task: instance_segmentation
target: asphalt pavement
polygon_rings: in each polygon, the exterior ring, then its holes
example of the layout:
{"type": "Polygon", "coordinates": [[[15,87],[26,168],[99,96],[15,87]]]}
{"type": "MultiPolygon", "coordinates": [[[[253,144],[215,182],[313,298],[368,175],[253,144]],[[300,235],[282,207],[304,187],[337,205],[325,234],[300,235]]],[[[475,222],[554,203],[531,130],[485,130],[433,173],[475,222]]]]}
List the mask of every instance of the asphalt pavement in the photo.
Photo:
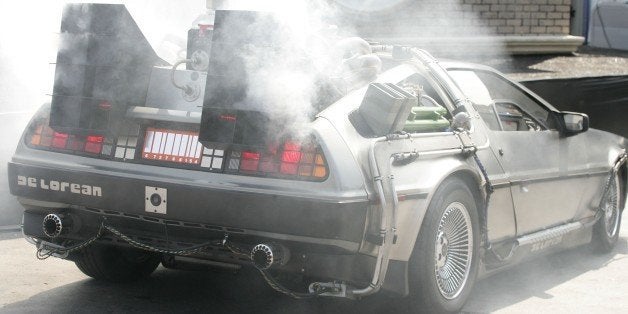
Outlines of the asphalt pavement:
{"type": "MultiPolygon", "coordinates": [[[[42,261],[36,260],[34,247],[21,238],[19,232],[0,232],[0,313],[60,313],[75,312],[98,313],[140,312],[161,313],[186,312],[233,313],[405,313],[412,311],[403,300],[378,295],[359,301],[320,299],[306,300],[295,300],[271,290],[255,270],[245,269],[237,273],[223,270],[204,272],[179,271],[160,268],[149,279],[129,284],[112,284],[95,281],[85,276],[70,262],[54,258],[42,261]]],[[[586,246],[535,259],[483,280],[477,284],[463,311],[470,313],[625,313],[628,308],[628,248],[628,228],[621,230],[619,243],[611,254],[596,255],[586,246]]]]}
{"type": "MultiPolygon", "coordinates": [[[[27,243],[14,228],[21,221],[21,208],[8,189],[6,166],[31,115],[50,93],[54,67],[48,64],[53,59],[56,45],[49,32],[58,28],[61,1],[56,1],[47,8],[42,1],[35,9],[31,2],[0,2],[0,149],[0,313],[79,312],[169,312],[258,313],[402,313],[410,311],[401,300],[377,296],[358,301],[318,299],[314,300],[293,300],[270,289],[254,270],[247,269],[237,273],[219,270],[204,273],[176,271],[160,268],[148,279],[130,284],[116,285],[97,282],[85,276],[70,262],[53,258],[43,261],[36,260],[33,246],[27,243]]],[[[628,308],[628,231],[624,227],[617,247],[611,254],[594,255],[585,247],[546,256],[523,264],[479,282],[465,308],[465,312],[542,313],[627,313],[628,308]]],[[[628,75],[628,52],[584,48],[574,55],[509,57],[471,60],[497,67],[512,78],[520,80],[548,78],[617,75],[628,75]]],[[[156,5],[154,9],[170,17],[178,11],[156,5]]],[[[180,20],[192,20],[195,13],[180,20]]],[[[171,19],[159,19],[159,26],[171,19]]]]}
{"type": "Polygon", "coordinates": [[[521,81],[555,79],[567,79],[589,77],[622,76],[628,75],[628,51],[597,48],[586,46],[582,46],[574,54],[564,54],[554,55],[550,54],[530,55],[508,56],[469,56],[466,61],[487,65],[497,69],[513,80],[521,81]]]}
{"type": "MultiPolygon", "coordinates": [[[[224,313],[405,313],[411,311],[402,300],[376,296],[358,302],[354,301],[321,299],[313,300],[293,300],[271,290],[254,270],[248,269],[235,273],[219,270],[203,273],[176,271],[159,268],[151,278],[140,282],[122,285],[112,285],[91,280],[78,271],[72,263],[52,258],[41,262],[35,258],[34,248],[13,231],[20,221],[21,209],[13,196],[8,193],[6,167],[22,132],[34,110],[34,106],[21,107],[10,103],[10,99],[21,99],[18,95],[13,98],[0,98],[0,279],[0,313],[66,312],[201,312],[224,313]]],[[[554,254],[531,261],[479,282],[464,310],[470,313],[496,312],[501,313],[627,313],[628,300],[625,296],[628,292],[628,233],[624,227],[618,245],[612,254],[594,255],[585,247],[554,254]]],[[[564,63],[565,55],[535,63],[535,68],[564,63]]],[[[542,72],[522,73],[510,68],[513,76],[522,79],[538,75],[542,72]]],[[[593,65],[601,60],[592,58],[593,65]]],[[[622,56],[617,62],[626,62],[622,56]]]]}

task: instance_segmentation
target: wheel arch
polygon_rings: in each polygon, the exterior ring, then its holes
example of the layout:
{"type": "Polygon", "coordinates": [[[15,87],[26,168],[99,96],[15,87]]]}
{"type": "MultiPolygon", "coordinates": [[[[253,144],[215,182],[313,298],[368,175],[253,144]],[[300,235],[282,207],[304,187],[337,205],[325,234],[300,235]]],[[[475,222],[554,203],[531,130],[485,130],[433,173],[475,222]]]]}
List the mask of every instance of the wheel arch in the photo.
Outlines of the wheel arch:
{"type": "Polygon", "coordinates": [[[459,170],[449,175],[446,179],[451,178],[457,178],[464,182],[472,192],[475,201],[478,209],[479,210],[486,207],[484,194],[481,190],[481,178],[478,174],[466,169],[463,170],[459,170]]]}
{"type": "MultiPolygon", "coordinates": [[[[402,291],[401,295],[409,293],[407,284],[409,277],[407,269],[409,263],[415,250],[415,246],[425,222],[425,214],[437,190],[442,186],[445,181],[453,178],[462,181],[470,190],[475,201],[478,211],[483,212],[484,197],[481,188],[482,177],[478,170],[472,167],[472,160],[466,161],[456,158],[451,167],[431,185],[425,199],[420,201],[412,206],[412,211],[417,212],[416,220],[405,228],[399,228],[398,231],[407,234],[408,240],[402,240],[403,236],[399,239],[398,246],[394,247],[391,253],[391,259],[401,261],[406,266],[403,276],[398,278],[404,278],[391,283],[387,277],[387,284],[399,288],[394,290],[402,291]]],[[[484,230],[480,228],[480,237],[482,240],[484,230]]],[[[482,213],[478,212],[479,219],[482,213]]]]}
{"type": "Polygon", "coordinates": [[[484,201],[483,194],[480,189],[482,182],[482,178],[480,173],[476,170],[466,165],[451,170],[450,172],[442,177],[429,193],[427,200],[427,206],[432,202],[432,198],[436,192],[442,185],[446,180],[453,179],[457,179],[463,181],[471,191],[476,201],[476,205],[483,205],[484,201]]]}
{"type": "MultiPolygon", "coordinates": [[[[447,176],[443,181],[451,178],[455,178],[461,180],[468,187],[471,192],[475,202],[480,225],[480,239],[485,239],[485,234],[487,231],[486,225],[488,217],[487,214],[486,193],[481,190],[482,182],[481,176],[480,174],[469,169],[460,169],[447,176]]],[[[442,184],[442,182],[438,185],[442,184]]]]}
{"type": "Polygon", "coordinates": [[[624,209],[627,195],[626,192],[628,172],[626,164],[627,156],[625,152],[620,155],[612,166],[610,173],[610,177],[606,180],[603,189],[597,214],[597,219],[592,231],[591,246],[594,252],[603,254],[611,252],[616,245],[620,235],[621,219],[624,209]],[[607,199],[611,196],[608,195],[611,182],[615,180],[619,181],[618,186],[615,190],[619,190],[619,198],[618,211],[615,218],[608,216],[607,199]],[[609,226],[612,227],[612,233],[609,233],[609,226]],[[608,221],[609,217],[616,221],[608,221]]]}
{"type": "MultiPolygon", "coordinates": [[[[480,218],[483,207],[482,179],[481,175],[475,171],[469,164],[465,164],[442,177],[438,183],[430,193],[428,200],[426,204],[426,209],[445,195],[451,195],[447,193],[461,189],[460,183],[467,187],[476,206],[475,215],[478,223],[481,224],[480,218]],[[452,181],[459,182],[453,190],[452,185],[447,183],[452,181]],[[437,192],[444,186],[444,193],[437,192]]],[[[426,247],[425,240],[430,238],[421,238],[424,230],[431,230],[434,225],[434,219],[427,219],[427,214],[421,222],[416,239],[417,243],[423,243],[421,247],[413,246],[411,258],[408,263],[408,280],[410,284],[409,288],[414,289],[408,292],[423,294],[429,291],[426,284],[425,270],[421,271],[416,265],[425,265],[425,254],[421,254],[426,247]],[[413,270],[418,272],[414,276],[409,272],[413,270]]],[[[452,306],[456,307],[456,302],[460,308],[468,296],[475,280],[481,264],[481,260],[480,255],[483,229],[480,225],[476,230],[475,236],[478,241],[474,250],[472,264],[469,275],[470,281],[467,292],[461,292],[460,299],[458,299],[458,295],[454,296],[455,299],[450,299],[446,302],[454,302],[445,306],[452,306]]],[[[432,303],[426,301],[428,299],[422,300],[428,303],[432,303]]],[[[466,286],[468,283],[462,283],[466,286]]]]}
{"type": "MultiPolygon", "coordinates": [[[[422,210],[427,211],[427,209],[431,203],[436,192],[446,180],[452,179],[457,179],[463,182],[470,190],[475,201],[481,224],[486,215],[486,210],[484,193],[480,190],[482,179],[479,173],[468,165],[461,165],[458,167],[453,169],[447,174],[441,177],[441,178],[433,187],[429,193],[424,204],[424,208],[422,210]]],[[[422,215],[418,223],[418,227],[413,233],[413,240],[409,256],[411,256],[415,246],[416,241],[425,222],[425,215],[422,215]]],[[[483,237],[485,232],[484,228],[480,228],[480,236],[483,237]]]]}

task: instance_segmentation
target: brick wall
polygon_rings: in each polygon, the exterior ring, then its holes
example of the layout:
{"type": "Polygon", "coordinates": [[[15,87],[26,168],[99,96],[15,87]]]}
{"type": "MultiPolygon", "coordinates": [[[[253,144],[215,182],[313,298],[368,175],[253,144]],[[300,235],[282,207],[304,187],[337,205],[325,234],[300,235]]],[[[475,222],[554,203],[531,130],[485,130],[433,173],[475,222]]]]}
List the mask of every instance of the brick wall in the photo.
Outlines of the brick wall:
{"type": "Polygon", "coordinates": [[[488,29],[497,34],[508,35],[569,35],[570,11],[571,0],[462,0],[462,10],[476,12],[479,14],[479,18],[485,22],[488,29]]]}
{"type": "Polygon", "coordinates": [[[351,14],[346,16],[348,20],[363,37],[437,37],[511,35],[569,35],[571,0],[413,0],[388,12],[376,14],[351,14]]]}

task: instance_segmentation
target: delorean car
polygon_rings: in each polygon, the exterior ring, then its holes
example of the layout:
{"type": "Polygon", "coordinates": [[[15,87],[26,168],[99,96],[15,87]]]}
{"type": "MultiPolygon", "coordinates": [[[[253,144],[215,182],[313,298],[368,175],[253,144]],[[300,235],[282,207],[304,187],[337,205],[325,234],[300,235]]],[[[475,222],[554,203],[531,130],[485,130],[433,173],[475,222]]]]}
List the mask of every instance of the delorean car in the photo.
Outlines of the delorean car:
{"type": "Polygon", "coordinates": [[[24,207],[23,231],[41,259],[51,256],[72,260],[83,273],[96,279],[116,282],[134,280],[150,275],[160,265],[175,269],[197,264],[258,268],[274,289],[293,297],[335,297],[359,299],[382,290],[405,297],[419,308],[439,312],[460,311],[477,280],[533,256],[589,243],[598,251],[610,251],[617,242],[626,195],[626,139],[589,127],[586,114],[559,111],[531,91],[488,67],[452,62],[439,62],[422,49],[374,44],[367,46],[368,53],[348,56],[357,76],[370,78],[358,86],[338,88],[330,80],[319,92],[326,95],[317,112],[295,133],[280,131],[285,122],[245,106],[246,68],[235,52],[251,46],[272,47],[272,37],[249,36],[250,26],[268,17],[245,11],[217,11],[214,29],[202,27],[189,31],[188,58],[172,67],[156,56],[125,8],[119,5],[79,4],[65,7],[52,101],[36,112],[7,167],[10,190],[24,207]],[[311,280],[302,289],[288,288],[277,278],[278,273],[299,275],[311,280]],[[372,76],[377,56],[385,70],[372,76]]]}

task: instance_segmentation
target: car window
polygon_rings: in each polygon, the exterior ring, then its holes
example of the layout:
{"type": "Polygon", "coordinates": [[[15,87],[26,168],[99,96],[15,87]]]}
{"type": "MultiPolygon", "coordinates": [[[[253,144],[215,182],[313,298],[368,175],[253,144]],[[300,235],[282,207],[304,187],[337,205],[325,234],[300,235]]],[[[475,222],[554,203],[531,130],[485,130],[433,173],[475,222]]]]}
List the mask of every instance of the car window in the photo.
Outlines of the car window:
{"type": "Polygon", "coordinates": [[[507,80],[493,73],[485,71],[453,70],[448,72],[458,86],[473,103],[476,109],[489,128],[493,130],[514,131],[538,131],[552,129],[554,125],[550,110],[544,107],[518,87],[507,80]]]}
{"type": "Polygon", "coordinates": [[[500,131],[501,129],[493,104],[492,98],[488,90],[480,78],[473,71],[449,71],[450,76],[451,76],[456,84],[469,99],[488,127],[492,130],[500,131]]]}
{"type": "Polygon", "coordinates": [[[396,84],[418,98],[417,103],[412,109],[404,127],[404,131],[411,133],[440,132],[447,131],[450,126],[449,115],[444,103],[443,99],[432,83],[420,74],[415,74],[396,84]]]}

